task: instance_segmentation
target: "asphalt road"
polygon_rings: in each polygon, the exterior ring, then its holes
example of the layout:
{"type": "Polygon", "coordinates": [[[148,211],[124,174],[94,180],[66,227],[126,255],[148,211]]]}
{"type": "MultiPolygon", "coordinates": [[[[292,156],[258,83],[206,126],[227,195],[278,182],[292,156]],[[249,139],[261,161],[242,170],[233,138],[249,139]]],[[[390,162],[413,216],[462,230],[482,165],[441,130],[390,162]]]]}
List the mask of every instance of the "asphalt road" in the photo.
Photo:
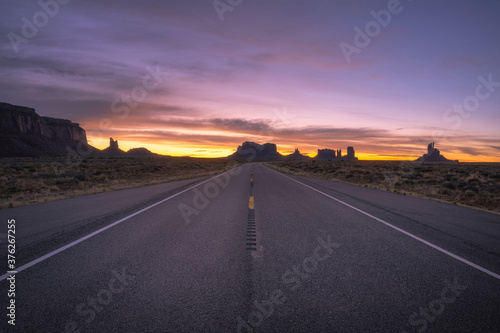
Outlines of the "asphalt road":
{"type": "Polygon", "coordinates": [[[7,233],[7,220],[15,219],[16,253],[15,298],[7,295],[11,284],[7,279],[7,245],[5,237],[0,240],[2,312],[0,329],[10,332],[419,332],[500,332],[500,216],[457,206],[324,180],[280,174],[258,163],[244,165],[214,179],[203,178],[87,196],[0,211],[2,234],[7,233]],[[8,324],[8,303],[15,299],[15,326],[8,324]]]}

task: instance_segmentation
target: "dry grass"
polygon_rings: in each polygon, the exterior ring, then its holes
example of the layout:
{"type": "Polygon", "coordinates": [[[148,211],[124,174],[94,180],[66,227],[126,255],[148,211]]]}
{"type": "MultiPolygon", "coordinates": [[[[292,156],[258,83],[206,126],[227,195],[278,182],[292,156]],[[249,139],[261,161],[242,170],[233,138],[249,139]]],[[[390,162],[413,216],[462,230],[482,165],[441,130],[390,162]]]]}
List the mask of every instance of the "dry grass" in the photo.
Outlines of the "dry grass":
{"type": "Polygon", "coordinates": [[[423,197],[448,202],[454,204],[483,209],[494,212],[500,213],[500,163],[423,163],[388,161],[331,162],[327,161],[281,161],[266,164],[280,171],[295,174],[342,181],[362,186],[380,189],[402,194],[423,197]]]}
{"type": "Polygon", "coordinates": [[[236,163],[225,159],[202,159],[171,157],[159,157],[141,158],[127,157],[125,158],[90,158],[72,161],[66,159],[18,158],[0,159],[0,209],[72,197],[81,195],[154,184],[215,174],[222,172],[236,165],[236,163]]]}

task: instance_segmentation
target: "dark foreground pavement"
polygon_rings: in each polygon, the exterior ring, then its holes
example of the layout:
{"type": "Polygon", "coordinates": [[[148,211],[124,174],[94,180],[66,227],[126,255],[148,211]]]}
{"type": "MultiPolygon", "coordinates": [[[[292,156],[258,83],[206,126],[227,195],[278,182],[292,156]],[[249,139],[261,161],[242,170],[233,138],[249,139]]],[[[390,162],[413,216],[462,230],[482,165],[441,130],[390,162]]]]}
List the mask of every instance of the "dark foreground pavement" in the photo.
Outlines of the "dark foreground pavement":
{"type": "MultiPolygon", "coordinates": [[[[2,233],[7,233],[7,220],[16,219],[16,265],[19,271],[15,276],[15,297],[8,297],[9,282],[4,274],[1,283],[2,330],[16,332],[500,332],[500,216],[437,202],[334,182],[280,174],[257,163],[244,165],[214,179],[204,178],[100,194],[0,211],[2,233]],[[8,301],[15,299],[15,326],[8,324],[8,301]],[[32,263],[46,254],[46,259],[32,263]]],[[[7,242],[2,238],[0,255],[2,274],[7,272],[7,242]]]]}

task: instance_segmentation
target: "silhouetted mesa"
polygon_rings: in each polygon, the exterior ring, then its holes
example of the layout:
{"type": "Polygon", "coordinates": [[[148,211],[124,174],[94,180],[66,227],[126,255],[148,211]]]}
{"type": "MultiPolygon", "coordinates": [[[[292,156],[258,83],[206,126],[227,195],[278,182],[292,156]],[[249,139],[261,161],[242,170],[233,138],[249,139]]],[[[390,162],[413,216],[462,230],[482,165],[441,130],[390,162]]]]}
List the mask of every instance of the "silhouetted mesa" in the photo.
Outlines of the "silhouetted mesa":
{"type": "Polygon", "coordinates": [[[441,155],[439,150],[438,149],[434,147],[434,141],[427,146],[428,153],[418,158],[416,161],[423,162],[458,162],[458,160],[449,160],[442,155],[441,155]]]}
{"type": "Polygon", "coordinates": [[[73,123],[69,120],[46,117],[40,117],[33,108],[12,105],[7,103],[0,103],[0,157],[26,157],[49,156],[66,156],[72,151],[83,148],[90,149],[87,144],[86,131],[76,123],[73,123]]]}
{"type": "Polygon", "coordinates": [[[240,161],[249,161],[247,162],[256,161],[261,161],[278,160],[283,158],[283,155],[277,152],[277,148],[276,144],[268,143],[261,145],[254,142],[249,142],[247,141],[237,148],[237,151],[228,157],[240,161]]]}
{"type": "Polygon", "coordinates": [[[316,157],[314,157],[314,159],[319,160],[331,160],[336,159],[336,153],[334,149],[318,149],[318,151],[316,157]]]}

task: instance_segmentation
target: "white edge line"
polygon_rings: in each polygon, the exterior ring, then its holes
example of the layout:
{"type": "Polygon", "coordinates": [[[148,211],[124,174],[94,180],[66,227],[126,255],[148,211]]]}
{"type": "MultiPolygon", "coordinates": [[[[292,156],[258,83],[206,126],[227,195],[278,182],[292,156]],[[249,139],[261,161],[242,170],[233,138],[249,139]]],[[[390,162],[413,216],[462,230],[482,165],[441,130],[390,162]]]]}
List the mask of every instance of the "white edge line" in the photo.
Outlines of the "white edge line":
{"type": "Polygon", "coordinates": [[[340,203],[371,218],[412,238],[447,255],[466,264],[495,278],[500,280],[500,275],[493,272],[485,268],[467,260],[444,249],[419,237],[412,234],[383,220],[372,215],[345,202],[327,194],[315,188],[305,184],[281,173],[269,168],[270,170],[279,174],[282,176],[294,181],[340,203]]]}
{"type": "MultiPolygon", "coordinates": [[[[208,182],[225,174],[233,170],[232,169],[222,173],[179,192],[168,197],[121,219],[110,224],[87,235],[64,246],[59,248],[36,259],[28,263],[16,268],[17,273],[18,273],[47,259],[61,252],[74,246],[79,243],[84,241],[98,234],[123,222],[152,208],[167,201],[196,187],[208,182]]],[[[0,276],[0,282],[12,275],[8,273],[0,276]]]]}

